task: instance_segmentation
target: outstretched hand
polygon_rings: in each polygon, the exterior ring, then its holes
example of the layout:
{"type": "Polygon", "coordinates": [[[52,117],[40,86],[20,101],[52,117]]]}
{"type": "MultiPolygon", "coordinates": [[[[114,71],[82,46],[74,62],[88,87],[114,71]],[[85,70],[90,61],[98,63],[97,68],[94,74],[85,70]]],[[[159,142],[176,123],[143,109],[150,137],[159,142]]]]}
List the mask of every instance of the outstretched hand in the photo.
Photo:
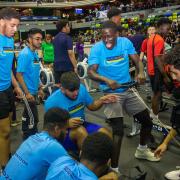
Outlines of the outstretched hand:
{"type": "Polygon", "coordinates": [[[155,157],[159,157],[158,158],[162,156],[165,151],[167,150],[167,145],[165,144],[161,144],[154,152],[155,157]]]}
{"type": "Polygon", "coordinates": [[[103,96],[99,99],[101,100],[103,104],[113,103],[118,101],[118,96],[114,94],[109,94],[104,96],[103,96]]]}

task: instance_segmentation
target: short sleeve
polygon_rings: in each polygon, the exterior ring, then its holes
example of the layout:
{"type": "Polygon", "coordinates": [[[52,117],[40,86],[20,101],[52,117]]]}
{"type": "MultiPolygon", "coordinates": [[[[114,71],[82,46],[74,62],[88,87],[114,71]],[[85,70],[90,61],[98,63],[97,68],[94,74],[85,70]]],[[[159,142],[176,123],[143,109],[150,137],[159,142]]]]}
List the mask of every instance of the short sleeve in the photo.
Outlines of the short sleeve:
{"type": "Polygon", "coordinates": [[[83,98],[86,106],[88,106],[93,103],[93,99],[89,93],[88,92],[84,85],[82,85],[83,98]]]}
{"type": "Polygon", "coordinates": [[[98,47],[94,46],[93,46],[90,51],[90,54],[88,58],[88,63],[90,67],[90,65],[99,64],[99,59],[100,53],[98,51],[98,47]]]}
{"type": "Polygon", "coordinates": [[[145,39],[142,44],[141,47],[141,52],[142,52],[146,53],[147,51],[147,39],[145,39]]]}
{"type": "Polygon", "coordinates": [[[73,50],[73,44],[72,40],[70,36],[67,36],[67,49],[69,50],[73,50]]]}
{"type": "Polygon", "coordinates": [[[23,73],[27,71],[26,70],[28,66],[28,61],[27,54],[25,53],[20,53],[17,60],[17,72],[23,73]]]}
{"type": "Polygon", "coordinates": [[[155,57],[163,54],[164,52],[164,40],[161,38],[157,38],[156,42],[155,40],[154,51],[154,55],[155,57]]]}
{"type": "Polygon", "coordinates": [[[128,39],[126,38],[127,43],[126,41],[127,54],[128,53],[130,55],[137,54],[134,47],[132,42],[128,39]]]}

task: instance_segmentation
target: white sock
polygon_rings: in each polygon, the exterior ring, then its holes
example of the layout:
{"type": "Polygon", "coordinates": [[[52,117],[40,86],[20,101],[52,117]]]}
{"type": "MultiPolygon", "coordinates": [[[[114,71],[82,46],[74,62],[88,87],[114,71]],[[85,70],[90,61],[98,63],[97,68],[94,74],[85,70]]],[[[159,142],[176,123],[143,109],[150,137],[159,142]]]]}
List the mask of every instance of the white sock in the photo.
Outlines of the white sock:
{"type": "Polygon", "coordinates": [[[147,145],[141,145],[139,144],[138,148],[142,150],[143,150],[147,149],[147,145]]]}
{"type": "Polygon", "coordinates": [[[152,109],[151,108],[150,117],[155,118],[153,117],[158,118],[158,113],[156,116],[154,113],[152,109]]]}
{"type": "Polygon", "coordinates": [[[110,167],[110,169],[117,173],[119,173],[119,168],[118,167],[114,168],[110,167]]]}

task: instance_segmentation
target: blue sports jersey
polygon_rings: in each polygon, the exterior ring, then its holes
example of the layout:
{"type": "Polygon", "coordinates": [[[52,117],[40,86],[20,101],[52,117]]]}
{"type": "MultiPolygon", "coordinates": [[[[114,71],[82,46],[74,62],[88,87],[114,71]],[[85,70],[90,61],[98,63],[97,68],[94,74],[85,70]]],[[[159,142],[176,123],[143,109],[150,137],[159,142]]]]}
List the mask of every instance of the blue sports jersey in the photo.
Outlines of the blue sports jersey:
{"type": "Polygon", "coordinates": [[[48,171],[48,176],[47,174],[46,180],[82,180],[98,180],[97,176],[90,170],[81,163],[78,162],[67,156],[63,156],[65,157],[58,158],[55,162],[53,162],[48,171]]]}
{"type": "Polygon", "coordinates": [[[10,38],[6,36],[4,36],[0,34],[0,91],[3,91],[9,88],[11,84],[11,77],[12,67],[14,55],[14,42],[13,38],[10,38]]]}
{"type": "MultiPolygon", "coordinates": [[[[88,62],[89,66],[94,64],[98,64],[98,68],[97,72],[102,76],[106,77],[119,83],[125,83],[131,81],[131,79],[129,71],[129,58],[128,56],[132,54],[136,54],[136,52],[134,48],[132,43],[126,38],[122,37],[118,37],[120,38],[117,38],[116,45],[110,50],[106,48],[105,44],[101,41],[95,44],[91,49],[90,55],[88,59],[88,62]]],[[[108,88],[108,87],[105,83],[101,83],[99,87],[103,90],[108,88]]],[[[113,91],[109,91],[112,92],[122,92],[126,90],[121,88],[122,89],[117,89],[113,91]]]]}
{"type": "Polygon", "coordinates": [[[3,174],[2,178],[6,179],[19,180],[38,179],[36,180],[45,179],[47,172],[48,169],[52,162],[53,162],[59,157],[68,155],[66,151],[61,145],[61,144],[48,134],[47,132],[43,131],[43,132],[35,134],[36,135],[31,136],[25,141],[22,144],[16,152],[12,157],[8,163],[3,173],[3,174]]]}
{"type": "Polygon", "coordinates": [[[22,73],[23,75],[24,80],[29,92],[33,95],[36,95],[38,91],[39,83],[40,66],[39,62],[39,58],[37,54],[37,52],[33,51],[28,47],[26,47],[19,53],[18,57],[17,66],[17,72],[22,73]]]}
{"type": "Polygon", "coordinates": [[[67,96],[60,91],[62,90],[58,90],[56,91],[46,100],[45,105],[45,111],[46,111],[51,108],[56,107],[62,108],[66,110],[70,113],[71,117],[80,117],[85,120],[85,116],[84,111],[85,107],[93,103],[93,100],[89,93],[87,91],[84,85],[81,84],[80,86],[78,95],[76,100],[72,100],[67,97],[65,97],[67,96]]]}

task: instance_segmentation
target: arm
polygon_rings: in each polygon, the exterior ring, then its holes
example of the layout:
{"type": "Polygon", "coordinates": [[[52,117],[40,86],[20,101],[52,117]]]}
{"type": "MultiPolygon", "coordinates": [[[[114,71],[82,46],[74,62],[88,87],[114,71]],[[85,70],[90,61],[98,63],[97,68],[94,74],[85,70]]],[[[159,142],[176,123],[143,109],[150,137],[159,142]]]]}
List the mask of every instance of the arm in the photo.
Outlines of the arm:
{"type": "Polygon", "coordinates": [[[133,54],[129,55],[130,57],[133,61],[136,67],[136,71],[137,77],[140,82],[140,83],[144,81],[145,79],[144,71],[144,67],[143,62],[142,62],[137,54],[133,54]]]}
{"type": "Polygon", "coordinates": [[[73,51],[74,50],[68,50],[68,54],[72,64],[73,64],[73,66],[76,73],[77,71],[77,61],[75,57],[75,55],[73,51]]]}
{"type": "Polygon", "coordinates": [[[26,96],[27,100],[31,101],[35,101],[34,97],[32,96],[28,90],[26,85],[24,81],[23,74],[19,72],[17,72],[16,76],[18,80],[18,81],[22,88],[26,96]]]}
{"type": "Polygon", "coordinates": [[[109,79],[103,76],[101,76],[97,73],[98,65],[99,64],[94,64],[88,67],[88,74],[90,78],[94,80],[99,82],[103,82],[107,84],[111,89],[116,89],[118,87],[118,83],[117,85],[116,81],[109,79]]]}
{"type": "Polygon", "coordinates": [[[18,83],[15,78],[13,73],[11,73],[12,79],[12,85],[13,83],[14,90],[19,98],[22,97],[23,94],[22,91],[19,86],[18,83]]]}
{"type": "Polygon", "coordinates": [[[142,52],[140,54],[140,61],[142,61],[144,57],[144,54],[146,53],[142,52]]]}
{"type": "Polygon", "coordinates": [[[154,153],[156,157],[158,157],[162,156],[162,155],[166,150],[169,143],[176,135],[177,133],[175,129],[171,128],[170,132],[169,133],[166,137],[161,145],[156,149],[154,153]]]}
{"type": "Polygon", "coordinates": [[[116,95],[112,94],[108,94],[108,95],[103,96],[99,98],[99,99],[94,101],[92,104],[88,105],[87,106],[88,109],[92,111],[95,111],[99,109],[105,104],[113,103],[116,102],[118,97],[116,95]]]}

